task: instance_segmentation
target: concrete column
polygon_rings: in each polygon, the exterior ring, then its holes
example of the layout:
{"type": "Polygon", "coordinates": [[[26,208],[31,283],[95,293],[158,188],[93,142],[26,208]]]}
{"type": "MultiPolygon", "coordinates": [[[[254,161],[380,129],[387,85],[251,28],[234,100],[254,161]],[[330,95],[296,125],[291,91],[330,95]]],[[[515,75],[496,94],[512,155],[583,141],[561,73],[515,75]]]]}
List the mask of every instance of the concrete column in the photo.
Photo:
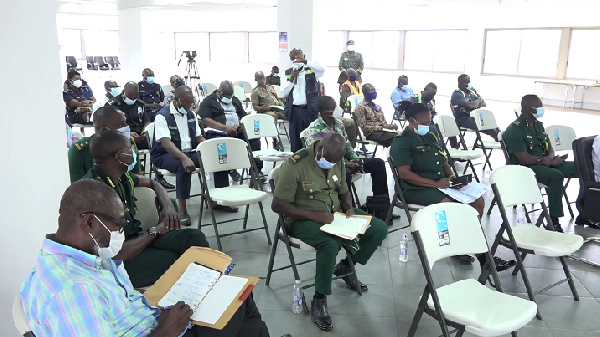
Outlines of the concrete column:
{"type": "Polygon", "coordinates": [[[123,82],[132,80],[137,82],[142,79],[141,72],[147,66],[144,66],[143,40],[142,29],[142,9],[138,8],[119,8],[118,12],[119,32],[119,37],[120,59],[123,82]]]}
{"type": "Polygon", "coordinates": [[[0,169],[0,185],[2,189],[0,196],[0,210],[3,230],[0,236],[0,290],[0,336],[18,336],[11,314],[13,300],[19,292],[21,284],[35,264],[45,234],[56,232],[60,198],[69,183],[66,140],[66,133],[62,95],[61,69],[66,61],[59,56],[56,22],[56,2],[43,0],[0,1],[0,12],[4,14],[0,24],[0,49],[2,53],[0,91],[6,99],[11,99],[13,109],[2,114],[0,126],[0,137],[3,147],[0,169]],[[35,84],[35,95],[23,89],[26,84],[35,84]]]}

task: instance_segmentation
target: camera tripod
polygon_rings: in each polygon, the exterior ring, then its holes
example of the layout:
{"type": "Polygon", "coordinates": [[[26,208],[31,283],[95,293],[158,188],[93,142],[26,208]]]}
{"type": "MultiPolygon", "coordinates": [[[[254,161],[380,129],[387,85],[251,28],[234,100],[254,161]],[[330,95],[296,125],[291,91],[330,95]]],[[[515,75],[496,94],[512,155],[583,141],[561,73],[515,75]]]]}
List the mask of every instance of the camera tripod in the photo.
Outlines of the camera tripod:
{"type": "Polygon", "coordinates": [[[205,97],[205,93],[206,94],[201,86],[200,76],[197,68],[195,59],[196,55],[196,51],[183,51],[180,57],[179,61],[177,65],[180,66],[181,61],[184,54],[187,58],[186,71],[186,75],[184,76],[184,80],[187,86],[189,86],[194,92],[197,97],[205,97]]]}

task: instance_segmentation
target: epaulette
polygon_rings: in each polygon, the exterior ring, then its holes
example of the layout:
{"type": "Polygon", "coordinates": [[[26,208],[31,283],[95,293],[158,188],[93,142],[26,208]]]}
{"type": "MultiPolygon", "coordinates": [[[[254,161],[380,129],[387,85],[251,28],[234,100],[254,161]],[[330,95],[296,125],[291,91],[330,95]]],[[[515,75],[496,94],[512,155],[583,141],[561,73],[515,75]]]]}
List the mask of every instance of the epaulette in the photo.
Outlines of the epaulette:
{"type": "Polygon", "coordinates": [[[518,125],[520,125],[520,121],[516,120],[513,122],[513,124],[518,125]]]}
{"type": "Polygon", "coordinates": [[[296,163],[307,156],[308,156],[309,152],[307,149],[301,149],[295,153],[288,159],[290,163],[294,164],[296,163]]]}
{"type": "Polygon", "coordinates": [[[84,141],[86,142],[78,142],[74,144],[73,145],[78,149],[76,150],[81,151],[89,148],[89,140],[84,141]]]}

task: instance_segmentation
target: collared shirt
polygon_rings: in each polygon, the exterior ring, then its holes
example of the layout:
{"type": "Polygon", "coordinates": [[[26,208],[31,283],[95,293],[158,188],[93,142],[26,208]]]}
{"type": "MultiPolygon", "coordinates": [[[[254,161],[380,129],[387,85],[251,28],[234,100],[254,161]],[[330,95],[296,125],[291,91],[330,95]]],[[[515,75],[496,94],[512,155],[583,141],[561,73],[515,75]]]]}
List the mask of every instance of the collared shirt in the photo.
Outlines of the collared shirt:
{"type": "Polygon", "coordinates": [[[226,121],[225,125],[228,126],[238,127],[240,124],[238,116],[236,112],[236,107],[231,103],[226,103],[220,102],[221,105],[224,110],[225,118],[226,116],[226,121]]]}
{"type": "MultiPolygon", "coordinates": [[[[164,96],[165,96],[163,91],[161,87],[158,83],[153,83],[151,84],[143,80],[143,81],[138,82],[139,90],[139,98],[147,104],[156,103],[163,105],[164,96]]],[[[158,110],[157,108],[153,110],[158,110]]]]}
{"type": "Polygon", "coordinates": [[[304,135],[306,147],[311,147],[316,141],[320,141],[328,134],[333,132],[337,133],[341,135],[345,138],[346,142],[346,152],[344,157],[348,160],[357,159],[358,158],[347,137],[347,134],[343,122],[337,118],[334,118],[334,124],[332,128],[319,116],[316,120],[310,123],[309,126],[301,133],[304,135]]]}
{"type": "Polygon", "coordinates": [[[272,75],[268,75],[267,77],[266,75],[266,84],[269,85],[277,85],[279,86],[281,81],[281,77],[280,76],[276,77],[272,75]]]}
{"type": "Polygon", "coordinates": [[[251,101],[252,105],[256,105],[260,107],[267,106],[279,106],[283,107],[283,105],[279,99],[275,90],[271,85],[264,86],[258,86],[254,88],[251,94],[251,101]]]}
{"type": "Polygon", "coordinates": [[[365,99],[355,108],[355,115],[357,118],[357,124],[361,129],[365,137],[370,135],[372,132],[382,131],[384,124],[388,124],[380,106],[372,102],[369,104],[365,99]]]}
{"type": "MultiPolygon", "coordinates": [[[[174,106],[173,101],[170,104],[170,113],[174,116],[177,128],[179,132],[181,141],[181,150],[185,152],[191,150],[191,141],[188,123],[186,115],[182,115],[174,106]]],[[[171,132],[164,116],[158,115],[155,118],[155,138],[158,142],[162,138],[167,138],[171,139],[171,132]]],[[[196,127],[196,132],[195,137],[201,136],[201,131],[199,127],[196,127]]]]}
{"type": "Polygon", "coordinates": [[[510,124],[502,135],[508,151],[511,164],[519,164],[517,157],[516,159],[515,153],[526,152],[534,156],[541,157],[547,155],[550,145],[549,138],[543,126],[542,122],[536,120],[533,126],[529,124],[522,113],[514,122],[510,124]]]}
{"type": "Polygon", "coordinates": [[[113,100],[108,102],[107,105],[111,105],[116,107],[120,110],[124,112],[126,119],[126,123],[130,128],[131,132],[141,133],[146,125],[150,123],[150,118],[145,107],[145,103],[141,99],[136,99],[132,105],[128,105],[128,104],[124,102],[124,96],[122,92],[113,100]]]}
{"type": "Polygon", "coordinates": [[[28,325],[36,336],[146,336],[157,326],[160,313],[159,309],[149,305],[144,296],[134,289],[123,266],[122,261],[102,260],[98,257],[66,245],[60,244],[47,237],[44,241],[35,269],[28,275],[21,288],[20,295],[28,325]]]}
{"type": "Polygon", "coordinates": [[[394,107],[396,108],[401,102],[406,101],[413,97],[414,93],[413,88],[409,87],[405,90],[397,86],[393,91],[391,95],[391,98],[393,102],[394,107]]]}
{"type": "MultiPolygon", "coordinates": [[[[293,204],[299,208],[310,211],[326,211],[328,206],[333,212],[338,211],[342,212],[341,203],[338,196],[348,192],[348,188],[346,182],[346,171],[344,163],[341,161],[336,163],[331,169],[327,170],[327,176],[318,166],[315,159],[315,149],[316,143],[308,147],[300,150],[293,155],[287,160],[283,162],[277,184],[274,193],[275,197],[293,204]]],[[[286,226],[296,220],[285,216],[285,220],[286,226]]]]}
{"type": "Polygon", "coordinates": [[[470,118],[470,114],[469,114],[472,109],[468,109],[459,105],[459,103],[466,101],[469,102],[475,101],[480,96],[474,88],[466,89],[466,91],[462,91],[462,90],[458,88],[452,93],[450,102],[453,108],[453,112],[456,118],[470,118]]]}
{"type": "Polygon", "coordinates": [[[425,100],[425,98],[423,95],[423,91],[421,91],[413,96],[408,100],[412,103],[421,103],[425,105],[426,105],[429,111],[432,115],[433,117],[436,113],[435,108],[435,99],[433,96],[430,100],[425,100]]]}
{"type": "Polygon", "coordinates": [[[291,81],[288,80],[283,86],[282,91],[284,97],[287,97],[293,89],[293,105],[303,105],[307,104],[306,91],[306,81],[305,76],[307,67],[311,68],[314,72],[317,79],[323,76],[325,70],[318,62],[307,61],[307,63],[299,73],[297,77],[297,83],[295,84],[291,81]]]}
{"type": "Polygon", "coordinates": [[[596,182],[600,182],[600,136],[596,136],[594,139],[592,155],[592,157],[594,168],[595,178],[596,182]]]}
{"type": "Polygon", "coordinates": [[[68,117],[74,114],[77,107],[72,107],[68,104],[73,100],[77,100],[75,101],[81,102],[89,100],[93,97],[93,91],[85,83],[79,88],[79,92],[75,91],[73,86],[69,84],[68,90],[63,91],[63,99],[66,104],[67,113],[68,117]]]}

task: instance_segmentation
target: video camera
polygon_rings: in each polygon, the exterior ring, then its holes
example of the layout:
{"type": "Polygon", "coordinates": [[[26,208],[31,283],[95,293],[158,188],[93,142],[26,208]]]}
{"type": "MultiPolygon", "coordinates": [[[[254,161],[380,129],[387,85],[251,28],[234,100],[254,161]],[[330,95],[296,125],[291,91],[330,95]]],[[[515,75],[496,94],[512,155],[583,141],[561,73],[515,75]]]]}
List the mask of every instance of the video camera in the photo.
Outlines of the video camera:
{"type": "Polygon", "coordinates": [[[195,51],[183,51],[177,64],[177,66],[179,66],[183,56],[185,55],[186,56],[188,60],[186,61],[189,63],[195,63],[195,57],[197,56],[197,52],[195,51]]]}

